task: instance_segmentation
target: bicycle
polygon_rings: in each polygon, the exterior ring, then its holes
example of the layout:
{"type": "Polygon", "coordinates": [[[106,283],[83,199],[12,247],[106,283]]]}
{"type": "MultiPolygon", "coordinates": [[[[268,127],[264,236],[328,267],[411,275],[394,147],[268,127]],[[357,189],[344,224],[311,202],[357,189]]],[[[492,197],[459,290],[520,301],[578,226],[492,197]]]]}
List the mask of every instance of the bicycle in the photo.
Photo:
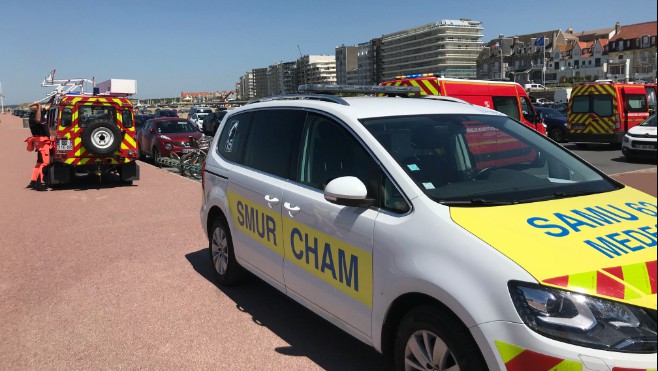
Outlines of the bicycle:
{"type": "Polygon", "coordinates": [[[183,155],[179,155],[172,151],[170,155],[172,167],[177,168],[181,176],[185,176],[187,174],[191,177],[197,179],[201,179],[201,168],[207,154],[207,150],[212,139],[211,137],[205,137],[205,136],[198,140],[191,138],[189,140],[191,150],[183,155]]]}

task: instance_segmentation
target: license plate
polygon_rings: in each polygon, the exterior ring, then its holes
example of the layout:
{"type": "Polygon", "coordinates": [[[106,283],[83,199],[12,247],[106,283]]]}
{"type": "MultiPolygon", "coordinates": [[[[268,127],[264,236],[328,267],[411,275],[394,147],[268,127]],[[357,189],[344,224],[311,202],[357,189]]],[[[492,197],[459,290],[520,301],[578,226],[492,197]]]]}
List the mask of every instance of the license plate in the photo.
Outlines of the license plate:
{"type": "Polygon", "coordinates": [[[57,142],[57,150],[64,151],[74,150],[73,149],[72,141],[68,139],[59,139],[57,142]]]}
{"type": "Polygon", "coordinates": [[[583,125],[573,125],[572,127],[571,125],[571,130],[583,130],[587,127],[583,125]]]}
{"type": "Polygon", "coordinates": [[[194,151],[194,149],[184,149],[180,152],[183,153],[190,153],[194,151]]]}
{"type": "Polygon", "coordinates": [[[637,150],[638,149],[645,150],[656,150],[656,146],[654,145],[636,145],[637,150]]]}

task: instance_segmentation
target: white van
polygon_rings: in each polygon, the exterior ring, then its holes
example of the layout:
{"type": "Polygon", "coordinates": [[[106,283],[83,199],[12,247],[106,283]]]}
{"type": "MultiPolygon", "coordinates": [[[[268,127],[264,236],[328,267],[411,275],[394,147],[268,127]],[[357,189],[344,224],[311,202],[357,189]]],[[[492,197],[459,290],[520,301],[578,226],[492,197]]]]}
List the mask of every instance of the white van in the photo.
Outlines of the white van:
{"type": "Polygon", "coordinates": [[[527,83],[529,84],[525,84],[524,87],[527,90],[546,90],[546,87],[541,84],[531,83],[527,83]]]}
{"type": "MultiPolygon", "coordinates": [[[[349,334],[384,353],[391,354],[393,370],[601,370],[656,369],[656,198],[620,184],[545,136],[502,113],[450,97],[414,98],[380,97],[339,97],[322,94],[304,94],[265,98],[227,113],[210,147],[203,170],[200,223],[209,240],[208,260],[220,285],[238,285],[250,272],[349,334]]],[[[367,93],[399,94],[399,87],[379,86],[367,93]]]]}
{"type": "Polygon", "coordinates": [[[555,91],[554,96],[554,102],[557,103],[568,103],[572,89],[573,88],[559,88],[555,91]]]}

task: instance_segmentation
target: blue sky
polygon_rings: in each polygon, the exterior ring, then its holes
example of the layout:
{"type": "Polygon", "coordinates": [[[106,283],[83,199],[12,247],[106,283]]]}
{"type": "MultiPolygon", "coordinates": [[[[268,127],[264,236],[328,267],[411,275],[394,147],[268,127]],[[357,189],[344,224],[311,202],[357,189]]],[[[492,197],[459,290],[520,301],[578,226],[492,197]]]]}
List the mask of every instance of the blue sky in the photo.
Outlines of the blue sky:
{"type": "Polygon", "coordinates": [[[611,27],[618,21],[623,25],[656,21],[657,5],[655,0],[626,0],[622,2],[609,0],[499,1],[470,0],[465,1],[418,0],[411,2],[386,0],[370,1],[255,0],[213,1],[190,0],[178,1],[165,0],[155,1],[129,0],[95,1],[33,1],[3,0],[0,4],[0,76],[6,104],[24,103],[44,97],[50,90],[39,85],[51,69],[57,69],[56,78],[94,78],[98,82],[112,78],[137,79],[138,98],[178,97],[181,91],[205,91],[232,90],[241,75],[250,69],[263,67],[283,61],[295,61],[302,54],[334,54],[336,46],[357,44],[390,33],[444,19],[467,18],[483,22],[485,42],[504,34],[510,36],[573,27],[576,32],[611,27]]]}

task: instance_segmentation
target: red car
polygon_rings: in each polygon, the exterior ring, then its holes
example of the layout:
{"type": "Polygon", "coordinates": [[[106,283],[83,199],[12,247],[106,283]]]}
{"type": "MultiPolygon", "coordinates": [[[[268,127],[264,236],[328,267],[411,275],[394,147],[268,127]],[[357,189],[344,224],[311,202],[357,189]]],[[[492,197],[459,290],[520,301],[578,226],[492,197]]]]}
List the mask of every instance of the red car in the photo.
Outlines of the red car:
{"type": "Polygon", "coordinates": [[[180,155],[193,150],[190,145],[190,139],[198,140],[204,135],[193,125],[184,119],[176,117],[164,117],[160,118],[155,118],[147,121],[137,134],[137,146],[141,160],[145,159],[147,155],[152,157],[157,166],[159,157],[169,157],[172,151],[180,155]]]}

